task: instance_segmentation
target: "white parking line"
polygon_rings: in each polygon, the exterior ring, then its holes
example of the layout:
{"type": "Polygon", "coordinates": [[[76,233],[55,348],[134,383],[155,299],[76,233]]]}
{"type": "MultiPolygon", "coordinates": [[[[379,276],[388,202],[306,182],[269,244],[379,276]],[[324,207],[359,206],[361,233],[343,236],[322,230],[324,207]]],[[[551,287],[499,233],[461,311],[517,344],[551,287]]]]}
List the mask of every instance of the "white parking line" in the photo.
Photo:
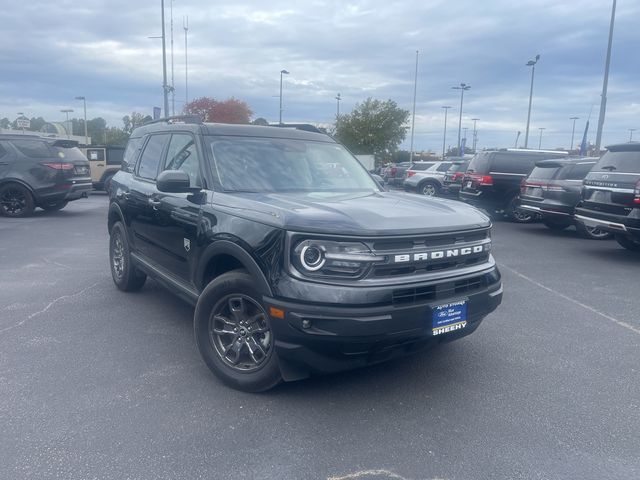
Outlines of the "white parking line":
{"type": "Polygon", "coordinates": [[[611,316],[599,311],[594,308],[544,285],[521,273],[514,269],[503,264],[499,264],[499,267],[509,271],[521,278],[545,290],[554,294],[559,297],[571,302],[604,318],[639,335],[640,333],[640,328],[634,326],[626,322],[617,319],[611,316]]]}

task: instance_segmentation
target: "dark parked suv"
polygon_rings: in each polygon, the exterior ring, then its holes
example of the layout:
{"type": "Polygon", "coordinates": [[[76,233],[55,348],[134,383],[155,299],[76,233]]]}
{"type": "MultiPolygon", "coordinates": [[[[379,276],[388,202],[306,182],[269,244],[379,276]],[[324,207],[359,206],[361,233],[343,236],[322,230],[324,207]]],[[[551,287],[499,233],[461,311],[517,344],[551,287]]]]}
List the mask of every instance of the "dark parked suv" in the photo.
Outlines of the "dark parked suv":
{"type": "Polygon", "coordinates": [[[607,152],[602,156],[583,182],[582,201],[576,209],[576,219],[588,227],[597,227],[613,233],[619,244],[628,250],[640,251],[640,143],[627,143],[607,147],[607,152]]]}
{"type": "Polygon", "coordinates": [[[536,167],[521,185],[520,208],[541,215],[543,224],[552,229],[561,230],[575,224],[577,231],[588,239],[606,239],[611,238],[611,233],[596,227],[589,227],[574,221],[574,209],[581,199],[582,182],[597,160],[592,158],[575,158],[571,159],[544,160],[536,163],[536,167]]]}
{"type": "Polygon", "coordinates": [[[52,140],[35,135],[11,134],[0,134],[0,214],[11,217],[22,217],[30,215],[37,206],[47,210],[61,210],[70,201],[85,197],[92,188],[89,163],[87,159],[77,147],[77,142],[66,140],[52,140]]]}
{"type": "Polygon", "coordinates": [[[453,161],[453,162],[445,174],[443,181],[443,186],[441,193],[446,196],[450,196],[457,198],[461,189],[466,170],[471,160],[464,160],[462,159],[453,161]]]}
{"type": "Polygon", "coordinates": [[[501,277],[491,253],[490,220],[479,211],[464,204],[383,191],[353,155],[327,135],[271,126],[204,124],[191,119],[158,121],[135,129],[125,151],[123,167],[113,178],[108,216],[111,273],[117,288],[126,291],[141,289],[148,275],[196,306],[194,322],[196,343],[205,362],[225,383],[250,392],[268,389],[280,382],[379,362],[438,342],[456,339],[475,331],[482,319],[501,303],[501,277]]]}
{"type": "Polygon", "coordinates": [[[514,149],[503,149],[505,150],[484,151],[475,155],[468,166],[464,177],[459,199],[483,209],[492,215],[496,214],[505,216],[512,221],[526,223],[535,219],[536,215],[517,208],[519,204],[520,184],[532,171],[537,161],[545,159],[566,158],[566,152],[514,149]]]}

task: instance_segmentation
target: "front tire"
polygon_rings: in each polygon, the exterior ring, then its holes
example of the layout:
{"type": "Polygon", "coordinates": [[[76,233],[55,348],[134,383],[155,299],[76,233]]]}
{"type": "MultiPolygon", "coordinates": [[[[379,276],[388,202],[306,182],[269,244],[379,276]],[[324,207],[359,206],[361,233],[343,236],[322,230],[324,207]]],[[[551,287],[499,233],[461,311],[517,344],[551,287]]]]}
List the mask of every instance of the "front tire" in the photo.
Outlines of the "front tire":
{"type": "Polygon", "coordinates": [[[505,214],[508,219],[509,220],[516,223],[532,223],[536,220],[536,216],[527,212],[522,211],[517,208],[520,202],[519,196],[514,196],[509,202],[505,211],[505,214]]]}
{"type": "Polygon", "coordinates": [[[249,392],[259,392],[271,389],[282,381],[278,360],[274,347],[274,338],[269,317],[261,301],[261,296],[251,276],[243,270],[236,270],[223,274],[208,284],[200,296],[196,308],[194,320],[194,332],[197,345],[203,359],[211,371],[225,384],[236,389],[249,392]]]}
{"type": "Polygon", "coordinates": [[[147,278],[145,274],[136,269],[131,260],[130,250],[124,226],[121,222],[117,222],[111,227],[109,249],[110,265],[113,280],[118,289],[127,292],[139,291],[143,286],[147,278]]]}
{"type": "Polygon", "coordinates": [[[0,187],[0,214],[8,217],[19,218],[30,216],[33,212],[35,208],[35,203],[31,192],[25,186],[15,183],[10,183],[0,187]]]}
{"type": "Polygon", "coordinates": [[[640,252],[640,240],[630,237],[623,235],[615,235],[616,241],[623,247],[631,251],[640,252]]]}

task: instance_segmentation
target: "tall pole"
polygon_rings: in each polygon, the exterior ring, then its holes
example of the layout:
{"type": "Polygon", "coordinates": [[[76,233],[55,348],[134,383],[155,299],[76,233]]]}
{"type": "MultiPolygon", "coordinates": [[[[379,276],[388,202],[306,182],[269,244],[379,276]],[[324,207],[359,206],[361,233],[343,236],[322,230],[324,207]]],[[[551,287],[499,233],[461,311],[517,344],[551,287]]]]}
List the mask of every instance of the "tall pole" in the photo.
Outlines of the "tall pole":
{"type": "Polygon", "coordinates": [[[442,157],[443,161],[445,157],[446,139],[447,123],[447,119],[448,109],[452,108],[450,107],[452,106],[442,106],[441,108],[445,110],[444,129],[443,138],[442,157]]]}
{"type": "Polygon", "coordinates": [[[75,111],[72,109],[63,109],[59,111],[66,114],[66,126],[65,128],[67,132],[67,138],[70,138],[70,132],[69,117],[69,113],[75,111]]]}
{"type": "Polygon", "coordinates": [[[529,99],[528,111],[526,128],[525,132],[525,136],[524,149],[528,148],[528,140],[529,136],[530,122],[532,103],[532,98],[534,81],[535,67],[536,63],[541,59],[539,53],[534,59],[527,62],[526,66],[532,67],[531,76],[530,94],[529,99]]]}
{"type": "Polygon", "coordinates": [[[463,108],[463,100],[465,91],[471,88],[470,86],[462,82],[459,86],[452,87],[452,89],[461,90],[460,110],[459,115],[458,138],[457,149],[458,147],[458,155],[464,154],[460,152],[461,148],[461,124],[463,108]]]}
{"type": "Polygon", "coordinates": [[[629,142],[632,142],[633,134],[633,132],[637,129],[633,128],[630,128],[629,131],[630,133],[629,138],[629,142]]]}
{"type": "Polygon", "coordinates": [[[282,118],[283,108],[282,104],[283,94],[283,75],[287,75],[290,73],[286,70],[284,69],[280,71],[280,83],[279,104],[279,124],[282,125],[282,118]]]}
{"type": "Polygon", "coordinates": [[[543,132],[546,128],[544,127],[540,127],[539,130],[540,131],[539,138],[539,142],[538,149],[541,149],[542,136],[543,132]]]}
{"type": "Polygon", "coordinates": [[[515,141],[514,148],[518,148],[518,141],[521,134],[521,131],[517,131],[516,139],[515,141]]]}
{"type": "Polygon", "coordinates": [[[335,98],[337,101],[337,112],[336,117],[339,118],[340,114],[340,107],[341,95],[339,92],[335,98]]]}
{"type": "Polygon", "coordinates": [[[574,139],[576,120],[580,118],[578,117],[570,117],[570,120],[573,120],[572,133],[571,138],[571,142],[570,153],[573,149],[574,143],[574,139]]]}
{"type": "Polygon", "coordinates": [[[188,103],[189,94],[188,93],[188,44],[187,40],[188,28],[188,16],[184,16],[183,19],[184,38],[185,54],[185,108],[188,103]]]}
{"type": "Polygon", "coordinates": [[[604,122],[605,118],[607,96],[608,82],[613,34],[615,18],[616,0],[613,0],[608,41],[608,45],[605,64],[605,68],[599,115],[595,149],[597,155],[599,156],[604,122]]]}
{"type": "Polygon", "coordinates": [[[413,160],[413,148],[414,136],[415,118],[416,102],[417,86],[418,66],[419,52],[420,51],[416,50],[416,59],[415,70],[414,83],[413,104],[412,123],[411,127],[410,150],[410,162],[414,161],[413,160]]]}
{"type": "Polygon", "coordinates": [[[165,118],[169,116],[168,90],[167,79],[166,51],[165,24],[165,17],[164,0],[161,0],[161,5],[162,39],[163,78],[163,92],[164,108],[164,112],[165,118]]]}
{"type": "Polygon", "coordinates": [[[477,121],[481,120],[478,118],[472,118],[473,123],[474,121],[473,134],[473,152],[476,153],[477,139],[477,121]]]}
{"type": "Polygon", "coordinates": [[[170,45],[171,67],[171,91],[172,101],[172,115],[175,115],[175,92],[174,69],[174,38],[173,7],[173,0],[170,0],[170,45]]]}
{"type": "Polygon", "coordinates": [[[88,146],[88,132],[87,119],[86,102],[86,98],[83,96],[78,96],[74,98],[77,100],[82,100],[83,102],[84,116],[84,126],[85,142],[85,146],[88,146]]]}

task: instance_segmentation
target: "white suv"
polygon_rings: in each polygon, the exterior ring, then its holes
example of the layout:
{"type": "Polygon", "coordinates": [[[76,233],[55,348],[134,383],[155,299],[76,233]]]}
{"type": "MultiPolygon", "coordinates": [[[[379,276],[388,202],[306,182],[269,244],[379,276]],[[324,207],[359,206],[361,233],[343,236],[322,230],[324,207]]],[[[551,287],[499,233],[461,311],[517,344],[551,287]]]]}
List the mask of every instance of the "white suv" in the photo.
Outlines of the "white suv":
{"type": "Polygon", "coordinates": [[[420,193],[427,196],[435,196],[440,192],[443,186],[443,182],[446,172],[453,163],[449,161],[438,161],[436,162],[416,162],[407,170],[406,177],[403,184],[405,190],[420,193]]]}

